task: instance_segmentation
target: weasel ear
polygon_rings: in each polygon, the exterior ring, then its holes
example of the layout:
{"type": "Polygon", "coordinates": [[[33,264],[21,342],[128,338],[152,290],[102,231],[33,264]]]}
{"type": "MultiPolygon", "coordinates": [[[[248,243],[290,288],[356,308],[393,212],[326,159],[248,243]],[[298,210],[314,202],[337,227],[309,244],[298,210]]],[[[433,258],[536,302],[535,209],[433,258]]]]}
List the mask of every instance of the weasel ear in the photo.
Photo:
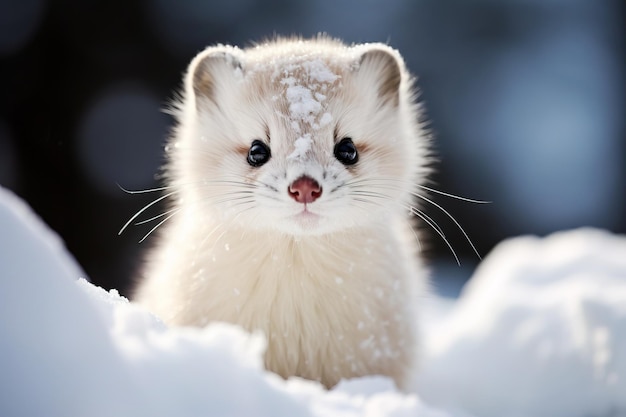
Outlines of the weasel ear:
{"type": "Polygon", "coordinates": [[[366,76],[369,80],[373,80],[378,87],[378,96],[386,103],[390,103],[395,106],[399,105],[399,98],[403,72],[404,72],[404,64],[401,57],[396,51],[384,44],[368,45],[368,48],[360,57],[358,69],[359,74],[366,76]]]}
{"type": "Polygon", "coordinates": [[[187,78],[188,91],[193,91],[196,101],[196,106],[199,106],[202,99],[207,99],[216,104],[217,96],[217,92],[225,87],[232,81],[243,76],[243,67],[237,53],[238,49],[226,46],[209,47],[194,58],[189,66],[187,78]]]}

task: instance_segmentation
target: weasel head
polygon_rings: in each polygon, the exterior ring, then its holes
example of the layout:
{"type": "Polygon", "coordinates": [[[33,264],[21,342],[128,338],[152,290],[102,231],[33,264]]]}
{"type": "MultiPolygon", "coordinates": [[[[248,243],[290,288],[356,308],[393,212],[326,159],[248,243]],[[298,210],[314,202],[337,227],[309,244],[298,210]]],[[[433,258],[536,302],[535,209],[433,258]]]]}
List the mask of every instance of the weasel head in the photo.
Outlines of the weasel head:
{"type": "Polygon", "coordinates": [[[346,45],[327,38],[310,39],[276,40],[244,50],[228,46],[209,47],[193,59],[187,72],[184,95],[178,111],[179,124],[174,136],[169,168],[170,181],[181,189],[181,204],[193,206],[195,211],[246,228],[277,230],[292,235],[332,233],[350,228],[372,225],[385,226],[394,215],[406,216],[412,203],[412,195],[427,173],[428,155],[427,140],[418,123],[419,111],[415,103],[411,79],[398,52],[383,44],[346,45]]]}

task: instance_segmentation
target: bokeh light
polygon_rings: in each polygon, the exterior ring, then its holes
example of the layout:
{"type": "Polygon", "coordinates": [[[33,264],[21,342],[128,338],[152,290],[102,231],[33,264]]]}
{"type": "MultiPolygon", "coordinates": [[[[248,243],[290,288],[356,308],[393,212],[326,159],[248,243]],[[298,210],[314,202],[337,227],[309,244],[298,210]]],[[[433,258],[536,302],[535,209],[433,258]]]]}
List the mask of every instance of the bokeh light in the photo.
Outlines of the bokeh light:
{"type": "Polygon", "coordinates": [[[477,166],[487,167],[483,173],[488,189],[463,182],[463,176],[459,176],[460,188],[488,194],[500,207],[496,214],[499,226],[509,229],[511,233],[544,233],[585,225],[614,229],[618,227],[622,216],[620,196],[623,192],[624,168],[623,141],[619,141],[621,122],[616,110],[621,108],[619,92],[611,87],[619,82],[618,65],[602,41],[601,31],[580,34],[580,30],[567,27],[538,39],[532,37],[499,55],[485,73],[479,75],[466,93],[453,104],[459,111],[460,122],[452,125],[453,133],[459,140],[450,145],[450,152],[458,154],[457,161],[470,160],[477,166]]]}
{"type": "MultiPolygon", "coordinates": [[[[505,237],[522,234],[545,234],[566,228],[595,226],[622,233],[626,232],[626,132],[624,127],[623,4],[610,0],[450,0],[444,1],[322,0],[316,1],[258,0],[204,1],[200,0],[103,2],[24,0],[0,0],[0,75],[7,85],[0,92],[0,184],[14,188],[61,236],[95,283],[106,288],[116,287],[125,294],[146,245],[136,245],[144,232],[135,227],[117,237],[119,226],[156,195],[128,195],[118,188],[137,189],[157,187],[164,141],[174,121],[161,111],[181,84],[181,77],[193,56],[209,44],[228,43],[244,47],[277,34],[311,36],[320,31],[351,42],[375,41],[388,42],[402,53],[411,72],[417,76],[439,162],[432,180],[438,189],[472,198],[494,201],[489,205],[474,205],[438,196],[433,198],[454,215],[484,256],[505,237]]],[[[431,206],[424,209],[439,223],[463,263],[459,269],[446,244],[434,232],[424,238],[427,255],[435,270],[436,287],[446,278],[457,283],[448,293],[453,294],[479,261],[460,232],[447,216],[431,206]]]]}
{"type": "Polygon", "coordinates": [[[95,186],[114,195],[119,195],[120,187],[133,190],[149,188],[153,184],[155,176],[162,161],[163,143],[166,137],[168,126],[171,122],[161,111],[162,106],[157,97],[147,89],[128,83],[122,83],[108,88],[97,96],[82,121],[78,133],[78,144],[79,158],[85,172],[95,186]]]}
{"type": "Polygon", "coordinates": [[[18,1],[4,0],[0,0],[0,55],[7,55],[20,50],[30,40],[37,30],[44,15],[45,7],[45,0],[22,0],[18,1]]]}
{"type": "MultiPolygon", "coordinates": [[[[157,0],[143,3],[146,11],[152,22],[152,30],[168,50],[173,54],[187,59],[208,45],[210,40],[222,38],[223,34],[237,28],[232,26],[234,22],[248,20],[254,7],[259,2],[252,0],[231,0],[222,3],[218,6],[209,2],[197,0],[174,2],[166,0],[157,0]]],[[[228,42],[225,36],[223,42],[228,42]]]]}

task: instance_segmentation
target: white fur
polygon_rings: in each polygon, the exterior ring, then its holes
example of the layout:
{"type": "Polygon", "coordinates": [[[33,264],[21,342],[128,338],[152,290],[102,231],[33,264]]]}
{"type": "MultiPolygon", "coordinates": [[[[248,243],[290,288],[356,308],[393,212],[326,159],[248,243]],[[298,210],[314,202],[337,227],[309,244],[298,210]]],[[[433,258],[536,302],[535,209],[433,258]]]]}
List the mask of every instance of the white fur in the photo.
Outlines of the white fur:
{"type": "Polygon", "coordinates": [[[427,172],[427,144],[419,126],[409,78],[399,53],[382,44],[349,46],[320,37],[314,40],[278,40],[245,50],[224,46],[208,48],[191,62],[179,111],[179,125],[170,145],[169,182],[175,191],[173,208],[180,210],[162,227],[139,284],[135,297],[171,325],[204,325],[212,321],[225,321],[265,333],[269,343],[265,359],[267,368],[285,377],[298,376],[318,380],[330,388],[342,378],[379,374],[391,376],[400,387],[406,387],[407,377],[414,365],[416,338],[414,303],[427,278],[415,252],[416,237],[408,220],[412,196],[427,172]],[[394,57],[402,75],[397,106],[380,99],[378,87],[388,69],[382,61],[360,65],[361,55],[376,48],[394,57]],[[303,174],[316,179],[322,187],[322,196],[306,206],[291,199],[286,189],[303,174]],[[194,72],[205,58],[227,56],[208,61],[214,88],[208,97],[193,94],[194,72]],[[334,144],[344,137],[351,137],[359,151],[359,162],[350,168],[343,165],[333,155],[334,144]],[[255,138],[267,142],[271,149],[271,159],[259,168],[248,165],[245,152],[255,138]]]}

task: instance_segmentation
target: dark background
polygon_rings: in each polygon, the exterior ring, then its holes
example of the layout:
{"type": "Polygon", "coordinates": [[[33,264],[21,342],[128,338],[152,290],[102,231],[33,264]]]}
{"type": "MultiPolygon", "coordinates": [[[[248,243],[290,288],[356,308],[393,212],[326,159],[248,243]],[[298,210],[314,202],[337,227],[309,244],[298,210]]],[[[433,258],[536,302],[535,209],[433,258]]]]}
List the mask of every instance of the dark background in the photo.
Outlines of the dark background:
{"type": "MultiPolygon", "coordinates": [[[[59,234],[95,284],[127,294],[131,279],[149,242],[137,243],[151,226],[132,227],[119,237],[120,226],[156,195],[130,195],[118,188],[143,189],[158,186],[158,169],[171,118],[162,112],[180,84],[181,76],[191,58],[205,46],[219,42],[244,46],[277,33],[311,35],[323,31],[350,42],[383,41],[399,49],[418,81],[436,139],[436,149],[440,162],[434,179],[438,189],[494,203],[484,206],[435,197],[464,227],[483,255],[502,239],[519,234],[540,234],[583,226],[599,227],[623,234],[626,230],[626,143],[624,123],[624,2],[609,0],[387,0],[289,1],[285,0],[173,1],[0,0],[0,184],[15,191],[59,234]]],[[[458,291],[458,285],[445,285],[467,279],[478,260],[456,226],[435,208],[428,208],[428,214],[436,218],[463,262],[458,268],[445,244],[433,234],[426,253],[435,266],[436,284],[445,291],[458,291]]]]}

